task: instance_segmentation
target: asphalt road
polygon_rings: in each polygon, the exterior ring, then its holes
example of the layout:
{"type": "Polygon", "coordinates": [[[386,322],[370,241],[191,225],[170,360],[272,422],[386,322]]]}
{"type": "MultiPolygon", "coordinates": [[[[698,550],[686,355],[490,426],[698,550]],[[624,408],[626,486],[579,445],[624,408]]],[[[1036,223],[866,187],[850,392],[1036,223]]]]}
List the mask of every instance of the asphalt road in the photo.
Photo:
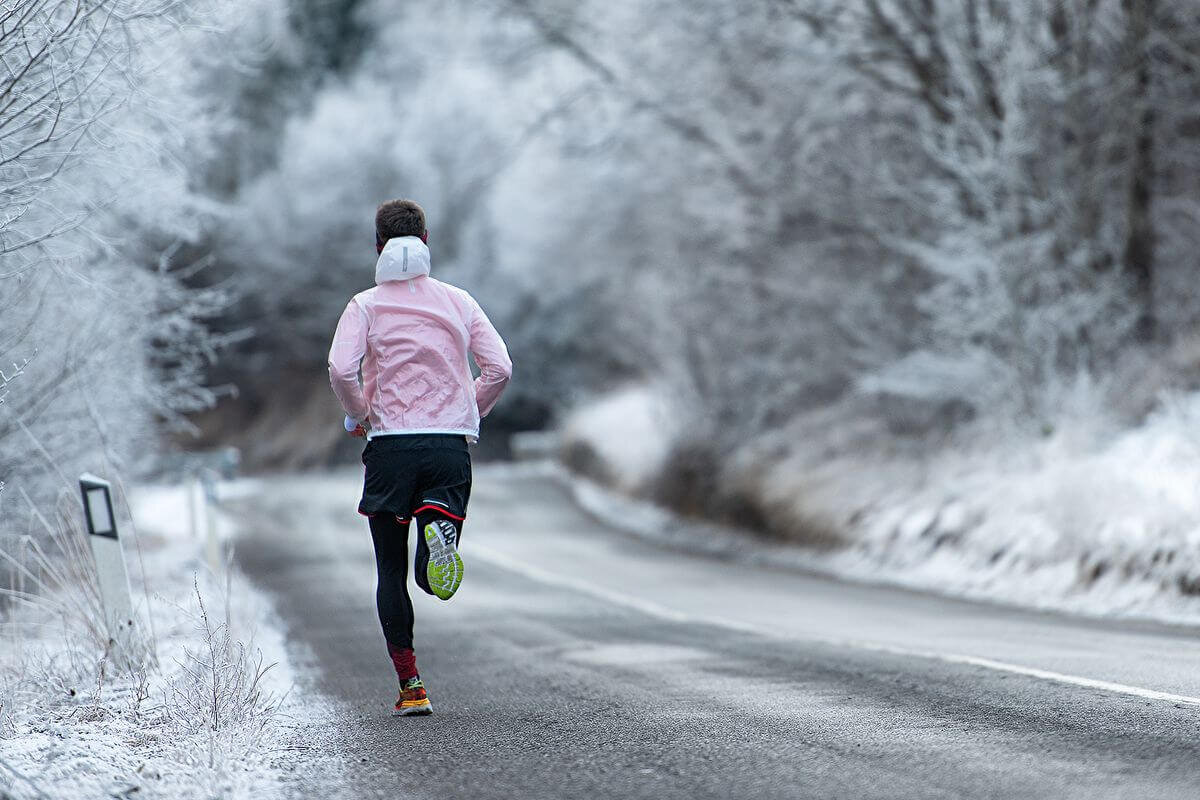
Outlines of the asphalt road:
{"type": "Polygon", "coordinates": [[[436,711],[430,718],[396,719],[388,715],[396,687],[374,611],[374,569],[366,523],[354,513],[357,485],[354,473],[274,479],[258,497],[240,501],[249,531],[237,544],[238,562],[255,582],[275,595],[296,659],[310,666],[297,697],[323,696],[331,715],[325,744],[343,767],[338,774],[299,763],[292,792],[299,797],[542,798],[1200,798],[1200,698],[1200,641],[1195,631],[1147,624],[1114,624],[994,607],[725,561],[669,550],[617,532],[576,509],[565,490],[542,477],[479,469],[462,550],[467,570],[463,588],[449,604],[418,595],[415,650],[436,711]]]}

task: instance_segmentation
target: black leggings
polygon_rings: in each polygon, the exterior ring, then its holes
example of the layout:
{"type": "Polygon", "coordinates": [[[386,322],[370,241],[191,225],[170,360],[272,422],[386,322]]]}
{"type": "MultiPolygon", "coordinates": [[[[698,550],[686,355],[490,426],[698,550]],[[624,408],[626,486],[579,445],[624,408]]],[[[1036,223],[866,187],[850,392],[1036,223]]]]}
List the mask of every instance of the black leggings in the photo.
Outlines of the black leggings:
{"type": "MultiPolygon", "coordinates": [[[[407,586],[408,564],[408,521],[399,521],[394,515],[384,512],[370,517],[369,523],[376,556],[378,580],[376,598],[378,612],[385,639],[390,646],[405,649],[412,649],[414,616],[412,603],[407,586]]],[[[417,539],[415,581],[424,592],[432,594],[427,581],[426,567],[428,560],[428,550],[423,533],[425,526],[439,520],[450,522],[456,528],[456,542],[461,538],[462,521],[433,511],[421,511],[416,516],[418,534],[417,539]]]]}

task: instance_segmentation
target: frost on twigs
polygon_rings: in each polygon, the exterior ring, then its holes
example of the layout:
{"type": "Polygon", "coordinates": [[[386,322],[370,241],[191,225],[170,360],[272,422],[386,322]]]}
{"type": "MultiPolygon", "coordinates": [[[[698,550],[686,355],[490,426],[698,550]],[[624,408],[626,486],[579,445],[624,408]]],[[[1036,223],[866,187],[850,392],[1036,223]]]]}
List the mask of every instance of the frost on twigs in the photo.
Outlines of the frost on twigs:
{"type": "Polygon", "coordinates": [[[265,665],[262,653],[252,654],[244,643],[233,640],[227,623],[215,623],[211,618],[198,583],[193,583],[197,609],[194,620],[197,645],[184,648],[182,656],[176,663],[178,669],[168,683],[165,707],[173,723],[187,732],[206,731],[215,733],[248,723],[257,729],[270,720],[281,700],[263,686],[262,679],[273,665],[265,665]]]}
{"type": "Polygon", "coordinates": [[[0,369],[0,406],[4,403],[8,394],[10,384],[15,381],[17,377],[21,376],[30,362],[30,358],[26,358],[19,363],[13,362],[10,370],[6,372],[5,370],[0,369]]]}
{"type": "Polygon", "coordinates": [[[8,385],[10,385],[22,375],[32,359],[22,359],[18,364],[17,360],[12,362],[12,367],[6,372],[0,368],[0,405],[4,405],[5,400],[8,396],[8,385]]]}

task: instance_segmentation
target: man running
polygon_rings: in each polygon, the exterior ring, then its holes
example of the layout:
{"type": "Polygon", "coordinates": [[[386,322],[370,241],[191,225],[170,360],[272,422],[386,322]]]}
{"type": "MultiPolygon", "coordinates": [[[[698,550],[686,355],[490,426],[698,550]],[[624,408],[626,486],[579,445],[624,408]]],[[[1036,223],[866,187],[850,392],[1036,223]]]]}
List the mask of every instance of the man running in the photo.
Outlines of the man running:
{"type": "Polygon", "coordinates": [[[430,714],[433,710],[417,670],[413,648],[413,606],[407,590],[409,521],[416,518],[418,529],[414,580],[423,591],[449,601],[461,583],[464,565],[457,551],[471,486],[471,466],[467,443],[477,441],[480,419],[493,408],[511,375],[511,363],[505,344],[476,301],[467,292],[429,277],[430,255],[424,211],[411,200],[394,200],[379,206],[376,216],[376,285],[350,300],[338,323],[328,360],[331,385],[347,416],[347,429],[355,436],[366,436],[364,490],[357,510],[368,518],[377,561],[377,608],[390,655],[401,685],[393,714],[401,716],[430,714]],[[473,380],[467,352],[474,356],[482,374],[473,380]]]}

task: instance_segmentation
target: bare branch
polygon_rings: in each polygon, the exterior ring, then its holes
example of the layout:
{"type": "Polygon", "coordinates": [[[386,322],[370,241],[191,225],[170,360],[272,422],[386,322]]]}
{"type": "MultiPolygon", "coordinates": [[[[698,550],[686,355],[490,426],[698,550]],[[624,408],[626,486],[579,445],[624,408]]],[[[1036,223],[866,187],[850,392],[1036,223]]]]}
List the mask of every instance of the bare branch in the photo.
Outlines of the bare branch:
{"type": "Polygon", "coordinates": [[[556,24],[538,10],[530,0],[508,0],[510,6],[529,22],[548,44],[567,53],[630,103],[635,110],[648,112],[663,125],[684,140],[697,145],[718,159],[731,181],[750,196],[762,196],[767,190],[752,171],[741,163],[740,159],[710,133],[703,125],[673,110],[670,105],[645,93],[607,64],[564,28],[556,24]]]}

